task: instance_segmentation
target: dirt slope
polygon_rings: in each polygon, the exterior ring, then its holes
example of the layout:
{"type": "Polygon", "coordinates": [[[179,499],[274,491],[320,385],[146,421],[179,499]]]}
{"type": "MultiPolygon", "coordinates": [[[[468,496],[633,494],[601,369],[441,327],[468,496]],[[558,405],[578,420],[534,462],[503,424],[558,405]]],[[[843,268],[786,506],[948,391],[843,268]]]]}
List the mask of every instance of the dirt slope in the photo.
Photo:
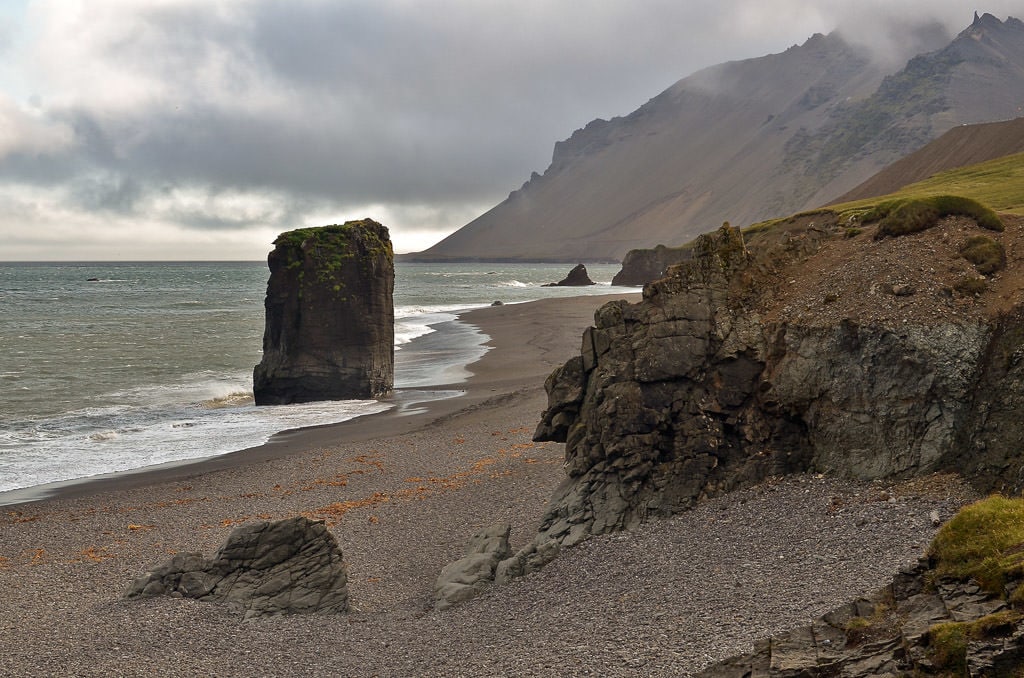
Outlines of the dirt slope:
{"type": "Polygon", "coordinates": [[[909,184],[923,180],[939,172],[955,169],[1024,151],[1024,117],[1008,121],[955,127],[924,147],[892,164],[848,193],[828,203],[836,204],[884,195],[892,193],[909,184]]]}

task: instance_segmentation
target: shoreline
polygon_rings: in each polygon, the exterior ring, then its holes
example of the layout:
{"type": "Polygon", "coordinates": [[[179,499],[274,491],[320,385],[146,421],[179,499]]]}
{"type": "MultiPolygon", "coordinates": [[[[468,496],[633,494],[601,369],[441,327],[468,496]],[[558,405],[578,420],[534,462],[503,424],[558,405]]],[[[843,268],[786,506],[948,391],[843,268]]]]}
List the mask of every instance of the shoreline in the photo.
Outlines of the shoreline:
{"type": "Polygon", "coordinates": [[[332,426],[291,432],[268,445],[191,465],[90,483],[43,500],[3,508],[0,517],[0,674],[23,676],[352,676],[682,676],[749,648],[759,638],[795,626],[887,584],[900,566],[916,559],[935,532],[930,511],[948,518],[960,503],[947,489],[912,486],[880,494],[879,487],[816,476],[790,477],[710,500],[670,518],[650,521],[634,532],[603,535],[567,550],[543,570],[444,612],[434,612],[432,590],[441,568],[463,555],[468,537],[487,526],[509,524],[513,551],[531,541],[552,494],[565,479],[563,445],[531,442],[545,400],[543,379],[579,349],[580,337],[603,298],[576,297],[475,310],[460,316],[489,335],[493,349],[474,365],[464,395],[332,426]],[[339,615],[292,615],[247,621],[224,605],[167,597],[125,601],[120,596],[136,577],[179,553],[213,554],[236,526],[255,520],[276,520],[299,515],[323,521],[339,542],[347,568],[350,613],[339,615]]]}
{"type": "MultiPolygon", "coordinates": [[[[584,328],[592,323],[593,312],[606,302],[616,299],[640,300],[638,292],[632,293],[549,298],[512,304],[474,308],[456,312],[456,321],[446,321],[477,329],[487,337],[483,356],[469,364],[457,366],[469,373],[463,381],[399,388],[381,402],[395,405],[385,412],[361,415],[341,422],[279,431],[263,444],[212,456],[171,462],[0,492],[0,508],[21,507],[53,500],[85,497],[113,490],[132,489],[189,478],[198,475],[276,459],[328,444],[358,442],[407,433],[463,410],[482,406],[500,390],[516,391],[533,386],[542,388],[546,375],[572,355],[584,328]],[[568,329],[582,322],[572,346],[568,329]]],[[[434,338],[437,331],[413,339],[434,338]]]]}

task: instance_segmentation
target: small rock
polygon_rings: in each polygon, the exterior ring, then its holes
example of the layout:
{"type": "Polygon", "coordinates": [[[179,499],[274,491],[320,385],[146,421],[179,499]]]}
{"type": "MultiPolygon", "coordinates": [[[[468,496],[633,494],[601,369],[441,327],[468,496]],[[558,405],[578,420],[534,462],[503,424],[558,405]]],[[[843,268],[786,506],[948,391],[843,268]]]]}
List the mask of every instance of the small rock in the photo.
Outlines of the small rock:
{"type": "Polygon", "coordinates": [[[904,296],[909,296],[915,294],[916,290],[914,286],[910,284],[897,284],[892,287],[892,294],[899,297],[904,296]]]}
{"type": "Polygon", "coordinates": [[[494,581],[496,568],[499,561],[508,557],[510,525],[506,523],[485,528],[471,537],[464,551],[464,557],[444,567],[439,575],[434,587],[435,609],[441,611],[471,599],[477,595],[494,581]]]}

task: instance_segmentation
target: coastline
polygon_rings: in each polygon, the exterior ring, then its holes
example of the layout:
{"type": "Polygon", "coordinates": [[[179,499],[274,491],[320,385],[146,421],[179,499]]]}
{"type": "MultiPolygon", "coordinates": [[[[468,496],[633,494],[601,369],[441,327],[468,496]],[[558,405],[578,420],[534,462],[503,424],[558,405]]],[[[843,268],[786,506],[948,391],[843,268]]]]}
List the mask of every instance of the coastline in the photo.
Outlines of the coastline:
{"type": "MultiPolygon", "coordinates": [[[[391,397],[381,402],[394,404],[393,408],[384,412],[359,416],[339,423],[280,431],[263,444],[214,456],[185,460],[0,492],[0,509],[57,499],[83,497],[108,491],[134,488],[179,480],[197,475],[280,458],[312,448],[337,443],[350,443],[403,434],[460,411],[478,407],[499,393],[538,388],[542,394],[544,380],[551,371],[570,357],[577,348],[583,329],[592,323],[593,311],[606,302],[615,299],[639,300],[640,292],[632,293],[551,298],[513,304],[476,308],[456,313],[459,332],[464,332],[467,324],[486,335],[486,351],[477,361],[461,366],[468,374],[464,381],[413,386],[397,389],[391,397]]],[[[444,335],[442,330],[413,340],[435,341],[444,335]]]]}
{"type": "Polygon", "coordinates": [[[551,493],[564,481],[563,446],[530,440],[546,398],[542,379],[579,349],[580,334],[604,298],[578,297],[474,310],[461,317],[488,334],[493,349],[470,367],[473,377],[452,387],[466,394],[330,426],[285,433],[266,445],[192,464],[92,482],[44,500],[0,508],[0,676],[485,676],[534,675],[681,676],[733,654],[747,651],[756,639],[795,625],[886,584],[899,566],[916,559],[934,533],[930,511],[949,517],[959,507],[956,498],[914,487],[879,495],[879,488],[816,477],[789,478],[709,501],[670,519],[649,522],[636,532],[604,535],[567,550],[546,569],[444,612],[432,611],[432,587],[441,568],[461,555],[471,534],[492,524],[509,523],[513,550],[531,541],[551,493]],[[179,552],[213,553],[238,524],[299,515],[325,521],[344,551],[352,611],[344,615],[297,615],[245,621],[222,605],[172,598],[120,599],[131,580],[179,552]]]}

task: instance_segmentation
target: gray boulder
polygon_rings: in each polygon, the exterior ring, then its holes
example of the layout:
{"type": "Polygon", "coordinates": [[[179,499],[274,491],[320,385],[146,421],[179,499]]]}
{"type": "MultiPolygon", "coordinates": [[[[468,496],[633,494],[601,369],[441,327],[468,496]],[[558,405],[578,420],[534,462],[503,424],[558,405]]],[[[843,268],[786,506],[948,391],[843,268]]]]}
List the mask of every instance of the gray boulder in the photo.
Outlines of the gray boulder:
{"type": "Polygon", "coordinates": [[[339,614],[348,611],[347,573],[339,544],[322,522],[298,517],[274,522],[260,522],[242,526],[232,531],[225,543],[211,559],[205,559],[201,553],[178,553],[168,562],[140,576],[128,588],[123,597],[132,598],[164,595],[225,603],[231,608],[243,612],[245,619],[268,615],[303,613],[339,614]]]}
{"type": "Polygon", "coordinates": [[[449,564],[443,568],[434,587],[435,609],[441,611],[475,597],[494,581],[496,566],[509,554],[509,542],[510,524],[502,524],[488,527],[473,535],[466,546],[463,557],[449,564]]]}

